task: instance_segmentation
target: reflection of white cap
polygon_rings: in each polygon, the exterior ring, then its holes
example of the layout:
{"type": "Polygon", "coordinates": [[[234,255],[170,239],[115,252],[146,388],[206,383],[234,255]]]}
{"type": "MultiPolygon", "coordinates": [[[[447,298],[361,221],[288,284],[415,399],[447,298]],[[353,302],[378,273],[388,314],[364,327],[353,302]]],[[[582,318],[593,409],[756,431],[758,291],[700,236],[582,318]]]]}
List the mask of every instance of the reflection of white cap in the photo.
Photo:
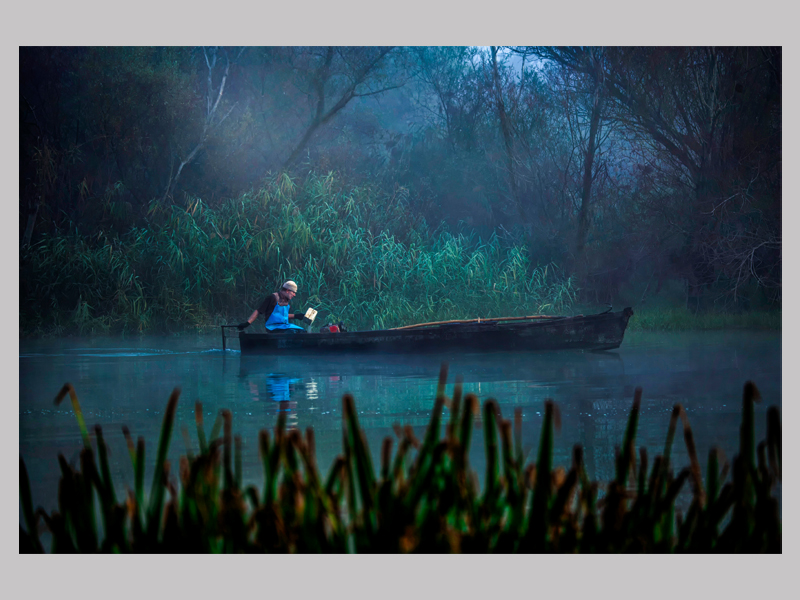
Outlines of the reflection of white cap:
{"type": "Polygon", "coordinates": [[[297,290],[297,285],[294,281],[290,280],[288,281],[287,281],[282,285],[282,289],[290,290],[295,292],[296,294],[297,290]]]}

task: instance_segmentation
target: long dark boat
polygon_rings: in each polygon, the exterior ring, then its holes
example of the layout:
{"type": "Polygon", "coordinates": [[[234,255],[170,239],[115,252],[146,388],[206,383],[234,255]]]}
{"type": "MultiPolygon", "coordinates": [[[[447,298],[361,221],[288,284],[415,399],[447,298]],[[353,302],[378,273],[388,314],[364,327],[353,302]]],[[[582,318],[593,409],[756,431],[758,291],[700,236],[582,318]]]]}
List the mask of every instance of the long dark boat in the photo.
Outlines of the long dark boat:
{"type": "MultiPolygon", "coordinates": [[[[450,322],[429,323],[393,329],[328,333],[259,333],[237,332],[242,355],[263,354],[367,353],[415,353],[451,351],[483,352],[492,351],[539,350],[608,350],[618,348],[622,342],[627,325],[634,311],[630,307],[618,312],[609,311],[592,315],[511,317],[450,322]]],[[[223,350],[227,347],[227,339],[237,337],[234,326],[222,325],[223,350]],[[227,328],[234,335],[226,335],[227,328]]]]}

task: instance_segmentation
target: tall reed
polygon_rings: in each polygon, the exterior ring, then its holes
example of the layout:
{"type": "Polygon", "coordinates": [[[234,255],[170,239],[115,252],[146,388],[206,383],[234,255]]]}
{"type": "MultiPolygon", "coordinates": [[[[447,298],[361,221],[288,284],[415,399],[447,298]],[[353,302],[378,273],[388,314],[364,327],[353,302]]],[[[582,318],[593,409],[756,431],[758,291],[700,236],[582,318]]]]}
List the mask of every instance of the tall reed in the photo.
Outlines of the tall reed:
{"type": "Polygon", "coordinates": [[[262,188],[211,208],[199,197],[174,204],[152,201],[146,222],[118,236],[101,230],[88,235],[75,228],[46,236],[20,255],[21,300],[20,325],[23,333],[87,333],[111,331],[189,330],[241,321],[286,279],[293,278],[299,285],[296,308],[312,306],[320,310],[319,320],[344,321],[353,329],[383,328],[433,320],[562,312],[570,310],[576,294],[572,281],[551,265],[535,265],[526,250],[496,236],[483,240],[441,230],[434,232],[420,219],[415,220],[406,195],[383,196],[370,187],[346,187],[331,174],[295,181],[284,173],[267,181],[262,188]]]}
{"type": "Polygon", "coordinates": [[[462,397],[462,383],[457,380],[450,398],[445,395],[447,368],[443,365],[429,425],[421,442],[410,427],[395,427],[398,439],[385,438],[376,469],[351,396],[344,395],[342,451],[325,476],[317,468],[313,429],[287,431],[285,413],[280,413],[274,431],[261,430],[258,444],[264,475],[263,487],[243,483],[241,476],[241,441],[232,434],[232,413],[224,410],[206,438],[201,405],[196,405],[197,448],[188,447],[175,474],[166,459],[180,390],[173,391],[165,413],[149,495],[144,494],[144,440],[134,448],[129,432],[125,430],[136,482],[124,498],[116,499],[102,429],[96,425],[93,441],[88,437],[75,390],[67,383],[55,402],[69,394],[85,440],[78,469],[59,456],[61,472],[57,510],[34,509],[25,462],[20,456],[20,499],[24,524],[19,529],[20,552],[44,552],[38,533],[40,519],[52,534],[52,552],[500,552],[605,553],[614,552],[782,552],[782,529],[778,502],[774,494],[782,476],[781,419],[776,407],[768,408],[766,439],[756,444],[753,406],[760,396],[753,382],[745,383],[739,452],[729,464],[718,449],[710,449],[704,479],[686,412],[677,404],[669,421],[665,449],[649,463],[646,447],[636,452],[635,440],[642,390],[637,388],[612,480],[603,486],[588,479],[581,446],[575,446],[570,470],[553,466],[553,432],[560,419],[556,404],[548,399],[536,463],[524,464],[520,412],[508,421],[494,401],[484,403],[482,415],[487,474],[481,491],[468,459],[478,400],[472,393],[462,397]],[[680,422],[691,465],[675,472],[669,454],[680,422]],[[676,498],[687,481],[693,498],[685,515],[676,508],[676,498]]]}

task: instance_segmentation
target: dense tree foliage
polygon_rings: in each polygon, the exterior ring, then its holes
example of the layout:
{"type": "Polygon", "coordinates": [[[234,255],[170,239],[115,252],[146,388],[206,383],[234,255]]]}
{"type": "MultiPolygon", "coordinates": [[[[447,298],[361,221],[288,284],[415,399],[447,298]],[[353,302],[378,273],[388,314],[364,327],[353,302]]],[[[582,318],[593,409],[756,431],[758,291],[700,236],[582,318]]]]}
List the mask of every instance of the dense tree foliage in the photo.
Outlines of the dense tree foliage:
{"type": "Polygon", "coordinates": [[[584,301],[616,301],[624,291],[640,296],[656,293],[667,283],[684,288],[684,301],[693,306],[781,305],[781,257],[782,53],[780,48],[616,47],[430,47],[100,48],[27,47],[20,49],[20,266],[33,259],[32,246],[71,231],[102,248],[108,239],[155,227],[152,215],[168,203],[183,206],[198,198],[210,209],[222,208],[282,171],[296,177],[335,171],[353,186],[368,184],[380,190],[365,201],[378,203],[401,197],[411,221],[445,226],[480,243],[495,235],[514,241],[532,258],[530,269],[554,262],[574,275],[584,301]]]}

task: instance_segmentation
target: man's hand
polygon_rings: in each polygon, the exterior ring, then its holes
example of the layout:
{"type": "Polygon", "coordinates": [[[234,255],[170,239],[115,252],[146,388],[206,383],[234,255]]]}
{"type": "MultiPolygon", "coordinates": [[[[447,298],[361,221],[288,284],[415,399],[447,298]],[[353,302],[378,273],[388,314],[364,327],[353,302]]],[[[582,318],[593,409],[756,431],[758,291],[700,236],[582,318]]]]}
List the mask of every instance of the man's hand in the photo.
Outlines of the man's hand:
{"type": "Polygon", "coordinates": [[[294,319],[298,320],[300,319],[304,319],[305,313],[305,311],[301,312],[298,312],[294,313],[294,319]]]}
{"type": "Polygon", "coordinates": [[[245,329],[250,326],[250,322],[246,321],[241,323],[237,326],[239,331],[243,331],[245,329]]]}

